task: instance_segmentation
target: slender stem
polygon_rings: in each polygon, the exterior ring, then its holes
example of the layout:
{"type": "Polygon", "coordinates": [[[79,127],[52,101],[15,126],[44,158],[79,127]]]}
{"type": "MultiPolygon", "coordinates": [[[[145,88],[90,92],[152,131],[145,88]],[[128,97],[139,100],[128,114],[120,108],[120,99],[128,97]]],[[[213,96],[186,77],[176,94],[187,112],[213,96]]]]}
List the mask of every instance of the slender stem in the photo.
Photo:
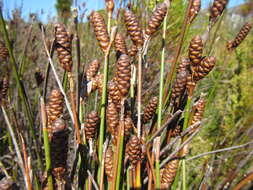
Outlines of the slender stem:
{"type": "Polygon", "coordinates": [[[138,116],[137,125],[137,132],[138,130],[137,135],[139,139],[141,136],[141,100],[142,84],[142,60],[141,49],[139,49],[138,52],[138,77],[137,75],[138,79],[137,94],[137,112],[138,116]]]}
{"type": "Polygon", "coordinates": [[[252,172],[249,174],[240,181],[232,190],[238,190],[242,189],[242,187],[246,186],[249,182],[253,180],[253,172],[252,172]]]}
{"type": "Polygon", "coordinates": [[[186,190],[186,166],[185,159],[183,159],[182,162],[182,186],[183,188],[181,189],[186,190]]]}
{"type": "MultiPolygon", "coordinates": [[[[1,105],[1,107],[3,114],[5,120],[9,131],[13,142],[16,154],[17,154],[18,162],[20,168],[24,177],[25,182],[26,184],[25,173],[24,165],[23,161],[19,147],[16,139],[15,134],[12,127],[10,123],[10,121],[7,114],[5,109],[4,106],[1,105]]],[[[26,185],[27,187],[27,184],[26,185]]]]}
{"type": "Polygon", "coordinates": [[[73,78],[72,73],[68,73],[68,76],[70,84],[70,93],[71,99],[72,109],[74,122],[75,132],[77,140],[77,144],[81,144],[82,143],[81,141],[81,137],[79,127],[79,122],[77,113],[76,109],[75,92],[75,86],[73,78]]]}
{"type": "Polygon", "coordinates": [[[188,16],[190,12],[191,6],[193,2],[193,0],[189,0],[186,13],[185,14],[184,20],[181,31],[180,36],[179,44],[178,45],[176,50],[176,54],[174,59],[171,65],[171,67],[170,71],[167,75],[165,84],[164,97],[163,101],[165,104],[165,101],[167,97],[166,95],[169,89],[170,84],[174,74],[177,62],[180,55],[181,50],[182,50],[185,34],[186,28],[187,30],[189,16],[188,16]]]}
{"type": "MultiPolygon", "coordinates": [[[[163,24],[163,32],[162,45],[163,43],[161,58],[160,73],[160,77],[159,94],[158,113],[157,125],[158,131],[161,127],[162,123],[162,113],[163,107],[162,102],[163,98],[164,86],[164,72],[165,54],[165,42],[166,34],[167,20],[168,14],[166,14],[163,24]]],[[[160,161],[159,157],[160,153],[160,137],[157,137],[157,143],[158,143],[156,147],[157,148],[156,153],[156,162],[155,166],[156,166],[155,172],[156,178],[156,188],[159,189],[160,189],[160,161]]]]}
{"type": "Polygon", "coordinates": [[[43,127],[43,133],[44,149],[45,153],[46,169],[47,174],[48,186],[49,190],[53,190],[53,180],[51,172],[51,162],[50,147],[48,135],[47,126],[47,121],[46,110],[44,100],[43,98],[40,98],[41,112],[41,119],[43,127]]]}
{"type": "Polygon", "coordinates": [[[30,108],[28,99],[26,95],[25,90],[22,85],[21,82],[18,72],[16,62],[14,57],[13,52],[11,45],[6,27],[6,26],[2,13],[2,8],[0,11],[0,24],[3,31],[3,36],[9,53],[10,59],[10,63],[12,68],[13,74],[17,84],[19,96],[21,97],[21,100],[24,105],[25,111],[29,124],[29,129],[31,133],[34,143],[38,161],[38,167],[42,169],[42,162],[41,157],[38,151],[39,150],[35,134],[34,127],[34,119],[32,115],[31,108],[30,108]]]}
{"type": "Polygon", "coordinates": [[[103,80],[103,86],[102,93],[101,104],[100,121],[99,138],[99,142],[98,153],[99,163],[98,178],[98,182],[100,185],[101,168],[102,164],[101,166],[102,161],[103,151],[104,136],[105,128],[106,105],[107,95],[107,87],[108,73],[109,57],[109,53],[105,55],[104,62],[103,80]]]}

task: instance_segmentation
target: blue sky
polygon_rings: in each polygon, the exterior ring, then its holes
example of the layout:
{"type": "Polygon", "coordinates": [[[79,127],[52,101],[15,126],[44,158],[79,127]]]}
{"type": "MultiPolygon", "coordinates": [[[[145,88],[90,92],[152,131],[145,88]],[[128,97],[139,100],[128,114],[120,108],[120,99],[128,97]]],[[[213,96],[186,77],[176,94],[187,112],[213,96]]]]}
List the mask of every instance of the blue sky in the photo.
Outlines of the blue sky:
{"type": "MultiPolygon", "coordinates": [[[[44,13],[41,17],[41,19],[45,22],[49,14],[51,16],[56,16],[55,4],[56,0],[6,0],[2,0],[4,5],[4,14],[5,16],[10,15],[11,11],[16,8],[22,6],[22,15],[26,18],[29,13],[36,12],[41,12],[42,9],[44,13]]],[[[95,10],[100,9],[104,7],[104,0],[77,0],[77,4],[82,4],[84,1],[86,4],[86,6],[88,10],[95,10]]],[[[240,4],[244,2],[244,0],[229,0],[229,7],[231,7],[240,4]]],[[[206,7],[212,0],[202,0],[202,7],[206,7]]]]}

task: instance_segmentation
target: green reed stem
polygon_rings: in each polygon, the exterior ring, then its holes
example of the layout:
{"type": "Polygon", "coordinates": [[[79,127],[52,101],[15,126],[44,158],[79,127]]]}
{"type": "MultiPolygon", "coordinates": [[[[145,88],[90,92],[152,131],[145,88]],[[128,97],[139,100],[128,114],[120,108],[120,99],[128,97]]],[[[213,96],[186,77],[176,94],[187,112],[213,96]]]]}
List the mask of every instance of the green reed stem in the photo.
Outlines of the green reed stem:
{"type": "MultiPolygon", "coordinates": [[[[165,40],[166,36],[167,20],[168,14],[166,14],[163,24],[163,30],[162,43],[163,45],[161,57],[160,75],[159,96],[158,111],[157,116],[158,114],[157,125],[158,131],[161,127],[162,123],[162,114],[163,104],[162,104],[164,88],[164,72],[165,54],[165,40]]],[[[159,159],[156,159],[155,167],[156,167],[155,171],[156,179],[156,188],[159,189],[160,189],[160,164],[159,159]]],[[[159,143],[160,145],[160,141],[159,139],[159,143]]]]}
{"type": "Polygon", "coordinates": [[[101,103],[100,124],[99,136],[99,140],[98,155],[99,161],[98,178],[98,184],[100,184],[101,167],[103,152],[103,145],[104,141],[105,125],[106,108],[107,90],[108,73],[109,57],[109,53],[106,53],[105,56],[104,63],[103,80],[103,85],[101,103]]]}
{"type": "Polygon", "coordinates": [[[18,90],[18,92],[25,109],[25,113],[27,117],[29,124],[29,129],[31,133],[32,137],[34,141],[36,156],[37,154],[38,166],[41,170],[43,166],[42,163],[41,157],[39,152],[39,148],[38,146],[34,129],[34,121],[28,99],[26,95],[25,90],[22,85],[21,82],[18,72],[17,66],[16,63],[11,45],[6,27],[5,21],[2,14],[2,8],[0,11],[0,22],[1,28],[3,32],[3,36],[9,53],[10,59],[10,63],[12,68],[13,74],[17,84],[18,90]]]}
{"type": "MultiPolygon", "coordinates": [[[[187,128],[189,123],[190,109],[191,101],[192,97],[190,96],[188,96],[187,102],[184,114],[184,118],[183,131],[187,128]]],[[[182,178],[183,190],[186,190],[186,169],[185,158],[183,158],[182,161],[182,178]]],[[[183,141],[181,142],[184,142],[184,138],[183,141]]]]}
{"type": "Polygon", "coordinates": [[[48,184],[49,190],[53,190],[53,180],[51,172],[51,162],[50,147],[48,135],[47,126],[47,120],[45,104],[44,100],[41,96],[40,100],[41,108],[41,117],[43,128],[43,132],[44,150],[45,154],[46,168],[48,184]]]}

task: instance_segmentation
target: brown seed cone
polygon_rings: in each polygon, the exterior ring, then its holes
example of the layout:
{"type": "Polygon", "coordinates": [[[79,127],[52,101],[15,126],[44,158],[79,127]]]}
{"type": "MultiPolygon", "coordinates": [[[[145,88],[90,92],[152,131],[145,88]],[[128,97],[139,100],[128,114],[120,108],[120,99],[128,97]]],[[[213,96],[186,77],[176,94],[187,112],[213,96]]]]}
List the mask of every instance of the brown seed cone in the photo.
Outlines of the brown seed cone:
{"type": "Polygon", "coordinates": [[[95,34],[97,39],[99,43],[99,45],[104,52],[106,52],[110,42],[110,39],[108,34],[106,25],[104,19],[101,14],[95,11],[92,11],[91,15],[90,15],[89,19],[94,29],[95,34]]]}
{"type": "Polygon", "coordinates": [[[39,86],[43,83],[44,79],[44,75],[42,73],[39,68],[36,68],[36,70],[34,74],[34,75],[36,82],[37,86],[39,86]]]}
{"type": "Polygon", "coordinates": [[[126,43],[124,37],[119,33],[117,33],[114,41],[116,51],[120,53],[118,54],[126,54],[128,53],[126,43]]]}
{"type": "Polygon", "coordinates": [[[186,70],[182,70],[182,71],[177,73],[175,82],[174,83],[172,87],[171,98],[170,103],[171,101],[171,105],[178,104],[186,88],[187,81],[187,77],[189,74],[186,70]]]}
{"type": "Polygon", "coordinates": [[[189,48],[189,58],[192,63],[193,66],[195,66],[197,65],[201,62],[203,49],[203,43],[201,37],[198,35],[196,36],[191,40],[189,48]]]}
{"type": "Polygon", "coordinates": [[[227,49],[230,50],[234,49],[239,46],[246,37],[250,31],[252,27],[252,25],[248,23],[247,23],[245,24],[244,24],[242,28],[241,28],[239,32],[233,41],[229,41],[227,44],[227,49]]]}
{"type": "Polygon", "coordinates": [[[97,60],[93,60],[88,66],[86,73],[87,80],[90,81],[95,77],[98,71],[100,66],[100,62],[97,60]]]}
{"type": "Polygon", "coordinates": [[[117,62],[116,83],[119,91],[122,97],[128,96],[127,95],[129,91],[130,86],[131,72],[131,65],[129,57],[126,54],[122,54],[119,58],[117,62]]]}
{"type": "Polygon", "coordinates": [[[139,160],[140,160],[141,154],[141,143],[138,137],[136,136],[132,136],[128,142],[126,146],[126,152],[129,157],[129,162],[130,160],[131,165],[136,165],[139,160]]]}
{"type": "Polygon", "coordinates": [[[128,55],[132,57],[133,57],[138,53],[138,49],[136,45],[132,45],[130,49],[129,51],[128,49],[128,55]]]}
{"type": "Polygon", "coordinates": [[[0,59],[1,61],[5,61],[9,56],[9,53],[7,48],[6,47],[4,42],[0,41],[0,59]]]}
{"type": "Polygon", "coordinates": [[[14,182],[12,179],[13,178],[8,177],[10,178],[7,177],[5,177],[1,179],[0,182],[0,189],[3,190],[12,190],[12,189],[14,182]]]}
{"type": "Polygon", "coordinates": [[[8,77],[3,77],[0,81],[0,103],[5,99],[6,99],[9,87],[9,81],[8,77]]]}
{"type": "Polygon", "coordinates": [[[86,139],[91,139],[95,138],[97,129],[100,119],[98,113],[95,111],[90,112],[87,116],[87,117],[85,121],[85,126],[84,130],[85,130],[86,139]]]}
{"type": "Polygon", "coordinates": [[[166,3],[160,3],[160,4],[156,6],[156,8],[152,14],[148,22],[148,25],[145,33],[149,36],[151,36],[156,32],[163,21],[166,15],[167,11],[167,7],[166,3]]]}
{"type": "Polygon", "coordinates": [[[189,23],[192,23],[198,14],[201,8],[201,0],[193,0],[193,2],[190,9],[189,18],[189,23]]]}
{"type": "Polygon", "coordinates": [[[195,69],[193,73],[193,78],[196,82],[197,81],[203,78],[208,75],[208,73],[212,70],[215,65],[216,61],[216,58],[213,56],[208,56],[210,57],[205,57],[198,66],[195,67],[195,69]]]}
{"type": "Polygon", "coordinates": [[[92,78],[91,82],[92,80],[92,84],[91,91],[94,91],[98,89],[98,91],[100,95],[102,94],[103,84],[103,74],[99,74],[97,75],[93,78],[92,78]]]}
{"type": "Polygon", "coordinates": [[[129,136],[130,135],[133,128],[134,124],[131,118],[132,117],[127,116],[124,120],[124,134],[125,136],[129,136]]]}
{"type": "Polygon", "coordinates": [[[68,132],[67,127],[65,123],[62,119],[59,118],[53,122],[52,127],[52,137],[50,145],[51,151],[52,169],[53,167],[52,172],[53,174],[56,179],[61,181],[64,180],[66,173],[67,164],[68,144],[68,132]]]}
{"type": "Polygon", "coordinates": [[[121,103],[121,96],[120,91],[119,91],[117,86],[115,80],[111,80],[110,82],[109,80],[108,87],[108,92],[109,100],[107,101],[112,102],[113,102],[117,108],[119,112],[121,104],[120,101],[121,103]]]}
{"type": "Polygon", "coordinates": [[[124,15],[125,23],[127,30],[129,36],[130,34],[131,39],[136,46],[138,47],[142,47],[144,43],[144,39],[142,30],[141,29],[139,24],[138,19],[133,13],[132,11],[128,10],[124,10],[124,15]]]}
{"type": "Polygon", "coordinates": [[[214,24],[216,21],[218,16],[220,16],[226,7],[226,6],[228,2],[228,0],[214,0],[213,4],[210,10],[210,15],[209,20],[211,24],[214,24]]]}
{"type": "Polygon", "coordinates": [[[171,161],[165,166],[166,167],[162,170],[161,174],[162,172],[161,179],[161,189],[168,189],[172,184],[176,175],[177,170],[179,163],[179,159],[175,159],[171,161]]]}
{"type": "Polygon", "coordinates": [[[52,124],[53,122],[53,121],[60,117],[63,112],[63,106],[64,98],[61,92],[60,91],[55,89],[56,90],[52,90],[48,100],[48,121],[49,119],[52,124]]]}
{"type": "Polygon", "coordinates": [[[107,125],[107,130],[114,136],[115,136],[118,129],[119,121],[119,113],[114,103],[112,102],[110,102],[107,107],[106,117],[107,125]]]}
{"type": "Polygon", "coordinates": [[[143,124],[145,124],[150,120],[151,120],[156,111],[156,110],[158,103],[158,99],[157,97],[153,97],[149,102],[145,109],[144,108],[143,119],[142,117],[143,124]]]}
{"type": "Polygon", "coordinates": [[[114,0],[105,0],[106,6],[107,11],[112,13],[114,9],[114,0]]]}
{"type": "Polygon", "coordinates": [[[204,97],[201,97],[198,101],[197,103],[195,112],[192,119],[191,124],[192,125],[202,120],[205,109],[205,101],[204,97]]]}
{"type": "Polygon", "coordinates": [[[186,88],[187,88],[188,95],[192,96],[195,88],[196,87],[196,83],[193,79],[191,75],[188,75],[187,78],[186,88]]]}
{"type": "Polygon", "coordinates": [[[57,52],[59,61],[62,68],[69,72],[71,72],[73,63],[72,58],[71,52],[72,46],[72,39],[67,32],[63,24],[56,24],[55,29],[55,39],[57,44],[56,47],[57,52]]]}
{"type": "Polygon", "coordinates": [[[107,149],[105,157],[105,172],[107,176],[109,182],[110,181],[111,181],[113,177],[113,154],[114,154],[111,146],[110,145],[107,149]]]}
{"type": "Polygon", "coordinates": [[[179,73],[183,71],[189,71],[189,67],[191,62],[190,61],[188,58],[182,58],[181,62],[178,66],[177,71],[177,73],[179,73]]]}
{"type": "Polygon", "coordinates": [[[171,134],[171,137],[176,137],[180,135],[182,131],[182,126],[178,125],[173,129],[173,130],[171,134]]]}

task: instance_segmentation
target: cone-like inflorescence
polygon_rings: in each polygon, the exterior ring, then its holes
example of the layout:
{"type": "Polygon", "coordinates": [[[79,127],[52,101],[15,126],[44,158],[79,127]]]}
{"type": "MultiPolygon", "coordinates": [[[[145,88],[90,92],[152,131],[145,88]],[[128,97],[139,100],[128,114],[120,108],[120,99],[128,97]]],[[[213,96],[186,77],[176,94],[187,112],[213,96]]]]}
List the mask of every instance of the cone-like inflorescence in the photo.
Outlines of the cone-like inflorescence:
{"type": "Polygon", "coordinates": [[[9,56],[9,53],[7,48],[6,47],[4,42],[0,41],[0,60],[2,61],[6,60],[9,56]]]}
{"type": "Polygon", "coordinates": [[[133,13],[133,12],[129,10],[125,10],[124,13],[125,23],[127,30],[129,36],[130,34],[131,39],[136,46],[141,48],[144,42],[143,34],[139,24],[138,19],[133,13]]]}
{"type": "Polygon", "coordinates": [[[181,63],[179,64],[177,69],[177,73],[179,73],[183,71],[189,71],[190,67],[190,63],[191,63],[189,59],[187,58],[182,58],[181,63]]]}
{"type": "Polygon", "coordinates": [[[52,170],[52,172],[54,176],[56,179],[61,181],[64,180],[67,168],[67,163],[68,143],[68,132],[67,127],[65,123],[62,119],[58,118],[52,125],[52,137],[50,145],[51,149],[52,170]]]}
{"type": "Polygon", "coordinates": [[[201,37],[198,35],[196,36],[191,40],[189,48],[189,58],[192,63],[193,66],[195,66],[197,65],[201,62],[203,49],[203,43],[201,37]]]}
{"type": "Polygon", "coordinates": [[[108,100],[109,102],[113,102],[119,111],[120,109],[121,95],[119,90],[116,84],[115,80],[111,80],[108,84],[108,96],[109,94],[108,100]]]}
{"type": "Polygon", "coordinates": [[[88,66],[86,73],[87,80],[90,81],[95,77],[98,71],[100,66],[100,62],[96,59],[92,61],[88,66]]]}
{"type": "Polygon", "coordinates": [[[110,102],[107,107],[106,116],[107,125],[107,129],[114,137],[117,133],[119,122],[119,112],[118,112],[116,107],[114,103],[112,102],[110,102]]]}
{"type": "Polygon", "coordinates": [[[176,137],[180,135],[182,131],[182,126],[178,125],[173,129],[173,130],[171,134],[171,137],[176,137]]]}
{"type": "Polygon", "coordinates": [[[164,190],[169,188],[172,184],[176,175],[177,170],[179,162],[179,160],[177,159],[173,159],[175,160],[170,161],[165,167],[162,171],[161,174],[161,189],[163,189],[164,190]]]}
{"type": "Polygon", "coordinates": [[[197,103],[195,112],[192,119],[191,124],[192,125],[202,120],[205,109],[205,101],[204,97],[201,97],[198,101],[197,103]]]}
{"type": "Polygon", "coordinates": [[[105,172],[107,176],[109,182],[110,181],[113,179],[113,151],[111,146],[109,146],[106,151],[105,160],[105,172]]]}
{"type": "Polygon", "coordinates": [[[162,3],[158,5],[157,4],[156,8],[153,13],[151,17],[148,22],[148,27],[147,25],[146,33],[148,36],[152,36],[157,30],[163,21],[166,15],[167,11],[167,7],[166,3],[162,3]]]}
{"type": "Polygon", "coordinates": [[[124,134],[125,136],[129,136],[130,135],[134,125],[132,120],[130,116],[127,116],[124,120],[124,134]]]}
{"type": "Polygon", "coordinates": [[[226,7],[226,6],[228,2],[228,0],[214,0],[213,4],[210,10],[210,15],[209,19],[211,24],[214,24],[216,21],[218,16],[220,16],[223,12],[226,7]]]}
{"type": "Polygon", "coordinates": [[[122,97],[128,96],[127,95],[129,91],[130,86],[131,72],[131,65],[129,57],[125,54],[122,54],[119,58],[117,62],[117,66],[116,79],[118,90],[119,90],[122,97]]]}
{"type": "Polygon", "coordinates": [[[246,37],[250,31],[252,27],[252,25],[248,23],[244,24],[243,26],[233,41],[229,41],[227,44],[227,46],[228,50],[230,50],[234,49],[239,46],[246,37]]]}
{"type": "Polygon", "coordinates": [[[91,91],[94,91],[98,89],[98,91],[100,95],[102,94],[103,82],[103,74],[99,74],[97,75],[93,78],[91,79],[92,83],[91,91]]]}
{"type": "Polygon", "coordinates": [[[114,0],[105,0],[106,6],[107,11],[111,13],[113,12],[114,8],[114,0]]]}
{"type": "Polygon", "coordinates": [[[132,57],[133,57],[138,53],[138,49],[136,45],[132,45],[130,49],[129,51],[128,49],[128,55],[132,57]]]}
{"type": "Polygon", "coordinates": [[[44,76],[38,67],[37,69],[36,67],[36,70],[34,74],[34,75],[36,82],[37,86],[40,86],[44,80],[44,76]]]}
{"type": "Polygon", "coordinates": [[[145,109],[144,108],[143,118],[142,120],[145,125],[149,120],[151,120],[154,115],[155,114],[158,103],[158,99],[157,97],[153,97],[149,102],[145,109]]]}
{"type": "Polygon", "coordinates": [[[103,17],[97,12],[93,11],[90,16],[89,18],[92,25],[93,26],[96,37],[99,43],[99,45],[104,52],[106,52],[108,48],[110,41],[110,39],[107,30],[105,22],[103,17]]]}
{"type": "Polygon", "coordinates": [[[50,95],[49,97],[46,112],[47,110],[48,124],[47,126],[49,138],[51,139],[52,135],[52,125],[55,120],[60,117],[63,112],[63,107],[64,99],[62,93],[61,94],[60,90],[53,90],[50,95]]]}
{"type": "Polygon", "coordinates": [[[193,91],[194,91],[196,85],[196,81],[194,81],[192,76],[190,75],[188,75],[187,78],[186,88],[188,93],[188,95],[192,96],[193,95],[193,91]]]}
{"type": "Polygon", "coordinates": [[[56,48],[58,56],[59,61],[62,68],[69,72],[71,72],[73,63],[72,59],[71,50],[72,43],[72,39],[69,35],[64,26],[65,25],[60,24],[56,24],[55,28],[55,32],[56,48]]]}
{"type": "Polygon", "coordinates": [[[178,104],[186,88],[187,78],[187,77],[189,74],[187,70],[185,69],[180,69],[180,72],[177,72],[175,81],[172,87],[171,98],[170,103],[171,101],[171,106],[175,104],[178,104]]]}
{"type": "Polygon", "coordinates": [[[192,23],[194,19],[195,19],[199,12],[201,8],[201,0],[193,0],[192,4],[190,8],[189,19],[189,23],[192,23]]]}
{"type": "Polygon", "coordinates": [[[8,77],[2,77],[4,78],[0,79],[0,103],[5,99],[6,99],[9,87],[9,82],[8,77]]]}
{"type": "Polygon", "coordinates": [[[95,111],[90,112],[87,116],[87,117],[85,121],[85,129],[84,127],[86,139],[91,140],[89,139],[94,139],[96,135],[97,130],[99,123],[100,120],[99,117],[98,113],[95,111]]]}
{"type": "Polygon", "coordinates": [[[126,146],[126,152],[129,158],[130,163],[134,166],[134,165],[138,164],[137,163],[141,158],[141,144],[139,138],[136,136],[132,136],[128,142],[126,146]]]}
{"type": "Polygon", "coordinates": [[[128,53],[126,43],[124,37],[119,33],[117,33],[114,41],[115,47],[116,50],[119,55],[123,54],[127,54],[128,53]]]}
{"type": "Polygon", "coordinates": [[[197,81],[203,78],[208,75],[208,74],[213,68],[215,66],[216,60],[214,56],[208,56],[210,57],[205,57],[201,62],[199,65],[194,68],[193,77],[194,80],[197,81]]]}

